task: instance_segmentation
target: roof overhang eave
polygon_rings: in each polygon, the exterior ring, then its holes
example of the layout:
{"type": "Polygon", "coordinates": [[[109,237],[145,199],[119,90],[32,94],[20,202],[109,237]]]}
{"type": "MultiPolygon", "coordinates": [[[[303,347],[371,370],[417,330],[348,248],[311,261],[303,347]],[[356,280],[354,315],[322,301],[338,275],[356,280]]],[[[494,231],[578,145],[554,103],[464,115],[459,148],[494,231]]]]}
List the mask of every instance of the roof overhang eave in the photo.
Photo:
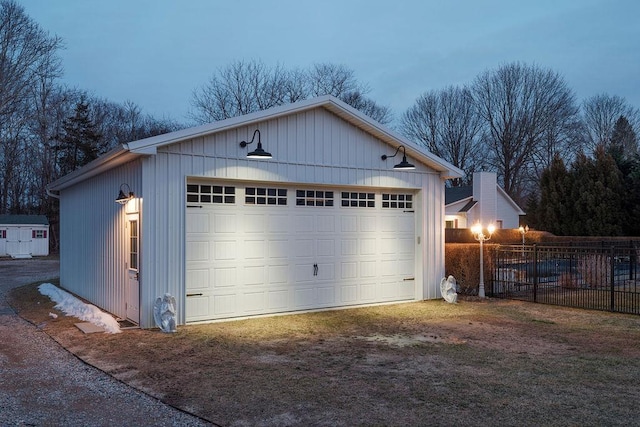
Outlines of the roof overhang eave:
{"type": "Polygon", "coordinates": [[[97,159],[47,185],[47,191],[58,192],[75,184],[90,178],[112,168],[131,161],[140,156],[141,154],[131,152],[127,145],[120,145],[97,159]]]}

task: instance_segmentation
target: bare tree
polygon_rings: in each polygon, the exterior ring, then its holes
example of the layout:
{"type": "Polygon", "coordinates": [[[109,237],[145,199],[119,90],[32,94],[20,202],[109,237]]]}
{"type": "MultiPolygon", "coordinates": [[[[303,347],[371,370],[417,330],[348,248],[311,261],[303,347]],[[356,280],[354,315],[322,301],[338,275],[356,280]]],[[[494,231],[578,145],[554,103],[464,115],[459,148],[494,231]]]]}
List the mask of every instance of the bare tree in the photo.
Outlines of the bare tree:
{"type": "Polygon", "coordinates": [[[0,211],[5,212],[12,211],[16,213],[22,210],[22,205],[27,193],[26,186],[30,179],[27,168],[23,167],[28,159],[29,124],[34,113],[33,96],[33,89],[39,86],[48,91],[51,80],[57,77],[60,71],[60,65],[55,53],[63,46],[60,39],[45,32],[25,14],[24,8],[11,0],[2,0],[0,4],[0,159],[2,166],[0,177],[0,211]]]}
{"type": "Polygon", "coordinates": [[[615,125],[619,118],[622,116],[626,118],[636,134],[640,133],[640,110],[629,105],[625,99],[615,95],[600,94],[591,97],[585,100],[582,105],[582,113],[586,139],[586,152],[592,153],[600,144],[606,148],[610,144],[615,125]]]}
{"type": "Polygon", "coordinates": [[[329,94],[337,97],[375,119],[387,124],[391,119],[390,110],[386,107],[377,105],[374,101],[364,96],[368,91],[367,87],[358,83],[354,76],[353,71],[343,66],[330,64],[316,64],[307,71],[299,70],[287,71],[281,65],[271,68],[256,60],[247,62],[239,61],[219,70],[205,85],[195,90],[192,95],[192,110],[189,116],[198,123],[206,123],[246,114],[286,103],[294,102],[316,96],[329,94]]]}
{"type": "Polygon", "coordinates": [[[566,127],[572,126],[577,112],[573,93],[559,74],[536,66],[517,63],[511,63],[481,74],[472,85],[478,111],[484,122],[483,133],[483,140],[486,145],[490,165],[496,170],[506,192],[517,201],[522,201],[526,188],[532,181],[531,164],[544,145],[545,138],[553,138],[566,127]]]}
{"type": "Polygon", "coordinates": [[[452,87],[439,91],[432,91],[424,94],[417,99],[416,103],[403,114],[400,125],[401,131],[405,136],[422,144],[435,154],[443,158],[464,171],[466,175],[466,180],[460,179],[453,181],[454,186],[468,183],[474,172],[482,162],[478,148],[480,143],[478,138],[482,123],[480,117],[477,113],[471,93],[469,88],[452,87]]]}

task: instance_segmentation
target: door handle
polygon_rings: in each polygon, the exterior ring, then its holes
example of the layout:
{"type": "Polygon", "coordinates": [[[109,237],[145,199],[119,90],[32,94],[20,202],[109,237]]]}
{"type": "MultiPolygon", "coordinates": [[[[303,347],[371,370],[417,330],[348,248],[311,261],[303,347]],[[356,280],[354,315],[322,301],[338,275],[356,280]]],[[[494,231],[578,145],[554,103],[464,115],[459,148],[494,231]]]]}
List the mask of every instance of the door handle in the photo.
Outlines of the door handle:
{"type": "Polygon", "coordinates": [[[317,263],[313,265],[313,275],[316,276],[317,276],[319,267],[318,268],[318,264],[317,263]]]}

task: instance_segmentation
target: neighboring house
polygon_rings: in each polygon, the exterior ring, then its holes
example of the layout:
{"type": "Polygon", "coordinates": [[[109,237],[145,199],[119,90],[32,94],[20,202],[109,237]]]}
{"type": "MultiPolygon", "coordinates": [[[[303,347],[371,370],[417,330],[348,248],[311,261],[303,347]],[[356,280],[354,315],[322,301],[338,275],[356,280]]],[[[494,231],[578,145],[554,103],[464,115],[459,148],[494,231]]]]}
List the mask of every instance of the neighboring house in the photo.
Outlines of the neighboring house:
{"type": "Polygon", "coordinates": [[[60,199],[61,286],[114,314],[153,328],[153,301],[167,293],[176,297],[178,324],[296,311],[439,298],[439,283],[444,274],[444,180],[462,176],[462,171],[389,130],[334,97],[325,96],[125,144],[48,186],[49,193],[60,199]],[[248,159],[248,153],[258,148],[273,154],[271,159],[248,159]],[[416,170],[394,170],[405,152],[416,170]],[[122,205],[113,202],[119,192],[122,205]]]}
{"type": "Polygon", "coordinates": [[[519,228],[519,215],[526,215],[520,208],[497,183],[497,175],[493,172],[479,172],[473,174],[473,185],[459,187],[447,188],[445,198],[445,228],[469,228],[478,221],[485,226],[492,222],[498,228],[519,228]]]}
{"type": "Polygon", "coordinates": [[[49,223],[46,216],[42,215],[0,215],[0,256],[10,256],[14,258],[30,258],[33,256],[47,256],[49,253],[49,223]]]}

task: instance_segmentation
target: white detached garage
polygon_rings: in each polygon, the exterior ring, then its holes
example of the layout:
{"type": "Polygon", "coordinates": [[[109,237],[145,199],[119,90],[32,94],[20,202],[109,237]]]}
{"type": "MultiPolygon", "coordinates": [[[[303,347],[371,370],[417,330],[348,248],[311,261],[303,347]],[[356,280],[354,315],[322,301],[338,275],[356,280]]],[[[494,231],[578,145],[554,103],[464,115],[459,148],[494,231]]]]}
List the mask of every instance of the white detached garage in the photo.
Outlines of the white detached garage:
{"type": "Polygon", "coordinates": [[[130,143],[49,185],[49,190],[60,198],[61,220],[61,285],[112,313],[147,327],[153,327],[153,300],[167,292],[177,297],[179,323],[185,323],[307,310],[436,298],[444,269],[444,179],[462,176],[462,171],[392,132],[337,99],[326,96],[130,143]],[[405,162],[415,164],[413,171],[394,168],[406,153],[405,162]],[[121,204],[113,202],[120,191],[121,204]]]}

